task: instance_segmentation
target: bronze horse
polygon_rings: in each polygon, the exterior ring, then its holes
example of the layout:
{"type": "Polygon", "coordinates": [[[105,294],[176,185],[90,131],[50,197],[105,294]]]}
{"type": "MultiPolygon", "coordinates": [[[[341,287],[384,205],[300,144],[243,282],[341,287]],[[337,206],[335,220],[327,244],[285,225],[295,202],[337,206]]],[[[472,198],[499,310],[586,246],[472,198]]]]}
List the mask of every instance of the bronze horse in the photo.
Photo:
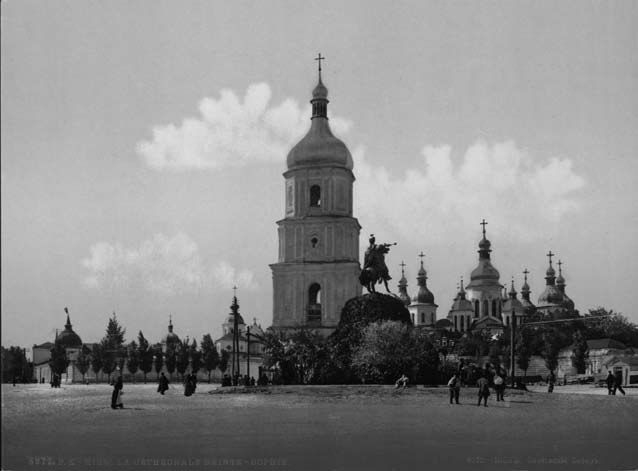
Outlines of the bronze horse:
{"type": "Polygon", "coordinates": [[[391,245],[396,245],[396,243],[392,244],[383,244],[375,245],[373,249],[369,250],[366,259],[366,263],[360,274],[359,279],[360,283],[366,288],[369,293],[376,293],[375,285],[378,283],[383,283],[387,292],[391,293],[388,286],[388,280],[392,278],[389,276],[388,269],[385,263],[385,254],[387,254],[391,245]]]}

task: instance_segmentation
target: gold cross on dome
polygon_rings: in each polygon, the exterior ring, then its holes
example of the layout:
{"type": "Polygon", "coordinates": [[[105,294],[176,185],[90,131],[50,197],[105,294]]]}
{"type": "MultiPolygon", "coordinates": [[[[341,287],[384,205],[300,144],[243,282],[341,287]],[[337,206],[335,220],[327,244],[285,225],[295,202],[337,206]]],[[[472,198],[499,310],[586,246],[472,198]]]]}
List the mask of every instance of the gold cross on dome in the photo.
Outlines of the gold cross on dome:
{"type": "Polygon", "coordinates": [[[484,218],[481,223],[479,224],[483,226],[483,237],[485,238],[486,233],[485,226],[489,223],[487,223],[484,218]]]}
{"type": "Polygon", "coordinates": [[[317,58],[313,59],[317,61],[318,61],[319,66],[318,69],[320,73],[322,69],[321,66],[321,61],[326,59],[326,58],[321,56],[321,53],[319,53],[317,58]]]}

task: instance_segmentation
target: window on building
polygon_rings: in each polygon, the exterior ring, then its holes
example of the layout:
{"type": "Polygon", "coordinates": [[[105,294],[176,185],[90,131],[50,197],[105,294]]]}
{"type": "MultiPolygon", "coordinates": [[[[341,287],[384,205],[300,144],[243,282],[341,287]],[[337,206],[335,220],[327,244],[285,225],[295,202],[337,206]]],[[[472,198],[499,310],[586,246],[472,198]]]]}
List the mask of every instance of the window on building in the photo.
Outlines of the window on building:
{"type": "Polygon", "coordinates": [[[307,308],[307,322],[310,324],[321,324],[321,289],[320,284],[314,283],[309,287],[308,296],[309,301],[307,308]]]}
{"type": "Polygon", "coordinates": [[[413,324],[415,323],[415,316],[413,312],[411,315],[411,319],[413,324]]]}
{"type": "Polygon", "coordinates": [[[457,316],[454,316],[454,326],[455,330],[458,330],[458,320],[457,316]]]}
{"type": "Polygon", "coordinates": [[[489,316],[489,304],[488,300],[484,300],[483,303],[483,316],[489,316]]]}
{"type": "Polygon", "coordinates": [[[510,324],[510,319],[508,315],[506,318],[506,326],[509,326],[510,324]]]}
{"type": "Polygon", "coordinates": [[[423,311],[421,314],[421,324],[425,324],[425,314],[423,311]]]}
{"type": "Polygon", "coordinates": [[[497,309],[497,302],[498,301],[494,300],[492,302],[492,314],[495,318],[496,317],[498,316],[497,309]]]}
{"type": "Polygon", "coordinates": [[[320,207],[321,205],[321,190],[320,186],[316,185],[312,185],[310,189],[310,206],[313,207],[320,207]]]}
{"type": "Polygon", "coordinates": [[[465,327],[465,318],[463,315],[460,319],[460,330],[463,331],[464,331],[465,327]]]}
{"type": "Polygon", "coordinates": [[[477,318],[479,317],[479,301],[477,300],[475,300],[474,307],[474,317],[477,318]]]}

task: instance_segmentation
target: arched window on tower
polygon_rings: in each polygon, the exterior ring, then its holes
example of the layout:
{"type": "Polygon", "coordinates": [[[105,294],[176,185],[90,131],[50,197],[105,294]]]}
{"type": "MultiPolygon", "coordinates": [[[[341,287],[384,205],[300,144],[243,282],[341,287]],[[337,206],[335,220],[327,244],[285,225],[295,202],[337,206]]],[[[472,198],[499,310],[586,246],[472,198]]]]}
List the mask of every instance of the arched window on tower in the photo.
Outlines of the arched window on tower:
{"type": "Polygon", "coordinates": [[[484,300],[483,303],[483,317],[485,317],[489,316],[489,304],[488,300],[484,300]]]}
{"type": "Polygon", "coordinates": [[[474,317],[477,318],[479,317],[479,301],[477,300],[475,300],[474,307],[474,317]]]}
{"type": "Polygon", "coordinates": [[[460,321],[460,330],[462,333],[465,329],[465,316],[461,316],[460,321]]]}
{"type": "Polygon", "coordinates": [[[421,324],[425,324],[426,320],[425,322],[425,312],[422,312],[421,315],[421,321],[420,319],[421,324]]]}
{"type": "Polygon", "coordinates": [[[308,296],[309,301],[307,308],[307,323],[314,325],[321,324],[321,289],[320,284],[314,283],[309,287],[308,296]]]}
{"type": "Polygon", "coordinates": [[[457,316],[454,316],[454,326],[455,330],[458,330],[458,320],[457,316]]]}
{"type": "Polygon", "coordinates": [[[310,206],[313,207],[320,207],[321,205],[321,190],[320,186],[316,185],[312,185],[310,189],[310,206]]]}
{"type": "Polygon", "coordinates": [[[494,317],[498,317],[497,306],[497,302],[498,301],[494,300],[492,302],[492,314],[494,317]]]}

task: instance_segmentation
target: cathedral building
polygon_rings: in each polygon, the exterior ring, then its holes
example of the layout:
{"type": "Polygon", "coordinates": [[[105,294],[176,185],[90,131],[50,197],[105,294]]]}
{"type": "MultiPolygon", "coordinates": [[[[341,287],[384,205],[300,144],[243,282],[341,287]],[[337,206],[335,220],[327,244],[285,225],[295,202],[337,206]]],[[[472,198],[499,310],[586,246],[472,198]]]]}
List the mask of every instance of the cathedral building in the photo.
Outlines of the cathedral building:
{"type": "Polygon", "coordinates": [[[546,285],[544,290],[539,297],[536,308],[536,312],[544,317],[551,317],[564,312],[573,313],[575,312],[574,302],[568,297],[565,290],[566,286],[565,280],[562,274],[562,263],[559,259],[559,275],[557,279],[556,274],[552,264],[552,257],[556,255],[550,251],[547,255],[549,259],[549,266],[546,272],[545,281],[546,279],[546,285]]]}
{"type": "Polygon", "coordinates": [[[361,288],[358,278],[360,272],[359,255],[359,236],[361,227],[353,214],[353,159],[346,145],[332,134],[327,117],[328,91],[321,79],[321,67],[319,67],[319,81],[312,93],[312,113],[310,131],[292,148],[287,157],[287,171],[283,174],[285,181],[285,218],[277,222],[279,247],[278,261],[270,265],[273,278],[273,329],[279,330],[309,327],[329,335],[339,323],[342,308],[346,301],[361,294],[361,288]]]}
{"type": "Polygon", "coordinates": [[[434,301],[434,296],[427,286],[427,273],[424,267],[423,262],[424,255],[422,251],[419,257],[421,257],[420,268],[418,272],[417,279],[418,290],[416,295],[412,298],[412,302],[408,306],[408,311],[410,312],[411,318],[415,326],[429,327],[434,328],[436,323],[436,311],[438,306],[434,301]]]}
{"type": "Polygon", "coordinates": [[[485,225],[488,224],[483,220],[481,224],[483,225],[483,237],[479,244],[479,257],[478,266],[472,271],[470,282],[466,288],[466,295],[473,307],[474,313],[474,318],[472,328],[480,330],[484,329],[493,330],[498,330],[503,328],[503,322],[501,317],[502,311],[502,293],[503,285],[499,282],[500,275],[498,271],[491,263],[491,243],[486,237],[485,225]]]}

